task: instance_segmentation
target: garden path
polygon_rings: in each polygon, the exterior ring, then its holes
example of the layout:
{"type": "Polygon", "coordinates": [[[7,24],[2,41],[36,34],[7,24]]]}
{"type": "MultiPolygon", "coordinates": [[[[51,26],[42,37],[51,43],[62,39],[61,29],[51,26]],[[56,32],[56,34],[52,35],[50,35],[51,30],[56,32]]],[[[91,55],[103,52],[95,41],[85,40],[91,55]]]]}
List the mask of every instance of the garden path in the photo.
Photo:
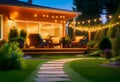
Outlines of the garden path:
{"type": "Polygon", "coordinates": [[[70,81],[70,79],[66,73],[65,75],[65,72],[63,70],[64,63],[69,62],[74,60],[78,60],[80,58],[74,58],[72,59],[63,59],[50,61],[46,63],[41,66],[38,72],[37,77],[35,80],[37,81],[35,82],[50,82],[65,81],[70,81]]]}

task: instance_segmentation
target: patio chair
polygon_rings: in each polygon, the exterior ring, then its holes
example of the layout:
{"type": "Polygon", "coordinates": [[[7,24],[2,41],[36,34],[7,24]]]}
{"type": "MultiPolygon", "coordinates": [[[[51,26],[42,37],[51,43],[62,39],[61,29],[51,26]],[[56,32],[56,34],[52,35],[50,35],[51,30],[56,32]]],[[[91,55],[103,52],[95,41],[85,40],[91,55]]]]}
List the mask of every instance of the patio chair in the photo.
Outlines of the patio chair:
{"type": "Polygon", "coordinates": [[[29,34],[29,37],[28,37],[30,40],[30,46],[33,46],[43,48],[44,47],[44,43],[42,37],[41,38],[40,34],[29,34]]]}
{"type": "Polygon", "coordinates": [[[83,36],[76,36],[74,41],[72,41],[71,45],[72,47],[76,46],[80,47],[80,42],[83,38],[83,36]]]}

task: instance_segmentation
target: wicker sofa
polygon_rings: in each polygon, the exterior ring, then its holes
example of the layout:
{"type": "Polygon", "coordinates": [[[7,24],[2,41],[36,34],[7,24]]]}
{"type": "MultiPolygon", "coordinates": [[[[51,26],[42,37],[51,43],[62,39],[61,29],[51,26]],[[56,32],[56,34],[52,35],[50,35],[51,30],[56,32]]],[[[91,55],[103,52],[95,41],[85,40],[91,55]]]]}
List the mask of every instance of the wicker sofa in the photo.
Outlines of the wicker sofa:
{"type": "Polygon", "coordinates": [[[83,39],[84,36],[76,36],[74,41],[72,41],[71,45],[72,47],[76,46],[80,46],[80,40],[83,39]]]}

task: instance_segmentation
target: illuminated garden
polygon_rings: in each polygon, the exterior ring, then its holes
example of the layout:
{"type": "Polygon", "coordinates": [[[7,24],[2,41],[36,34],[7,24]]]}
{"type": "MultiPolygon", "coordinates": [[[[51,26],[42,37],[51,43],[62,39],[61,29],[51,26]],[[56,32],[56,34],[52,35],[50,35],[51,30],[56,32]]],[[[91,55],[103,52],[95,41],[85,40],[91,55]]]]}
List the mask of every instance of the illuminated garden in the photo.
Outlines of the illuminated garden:
{"type": "Polygon", "coordinates": [[[33,2],[36,0],[28,0],[27,2],[23,0],[10,0],[8,1],[0,0],[0,82],[120,82],[119,74],[120,74],[120,0],[73,0],[72,5],[72,10],[62,9],[53,8],[44,6],[36,5],[33,2]]]}

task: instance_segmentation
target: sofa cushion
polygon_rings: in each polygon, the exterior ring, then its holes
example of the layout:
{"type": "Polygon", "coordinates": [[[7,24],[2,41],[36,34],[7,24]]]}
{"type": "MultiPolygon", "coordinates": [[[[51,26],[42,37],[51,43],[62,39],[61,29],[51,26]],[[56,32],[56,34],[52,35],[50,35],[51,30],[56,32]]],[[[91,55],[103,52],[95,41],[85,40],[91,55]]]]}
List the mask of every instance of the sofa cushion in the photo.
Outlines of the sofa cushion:
{"type": "Polygon", "coordinates": [[[53,37],[51,38],[53,43],[54,44],[59,44],[60,42],[61,37],[53,37]]]}

